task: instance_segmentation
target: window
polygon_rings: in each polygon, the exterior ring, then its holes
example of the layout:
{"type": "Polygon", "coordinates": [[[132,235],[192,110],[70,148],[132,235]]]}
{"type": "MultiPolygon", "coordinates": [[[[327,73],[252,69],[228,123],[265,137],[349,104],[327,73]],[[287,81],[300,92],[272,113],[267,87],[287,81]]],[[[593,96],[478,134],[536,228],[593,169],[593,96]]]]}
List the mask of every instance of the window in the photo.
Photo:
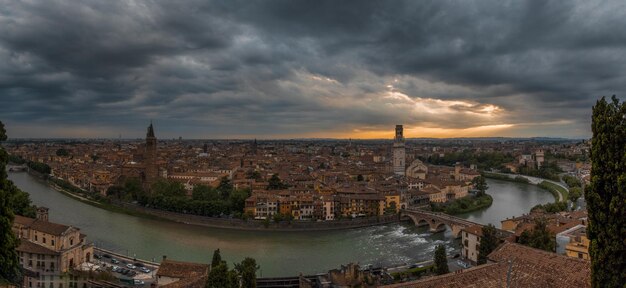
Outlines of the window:
{"type": "Polygon", "coordinates": [[[38,237],[35,233],[35,241],[38,241],[38,237]]]}
{"type": "Polygon", "coordinates": [[[53,238],[51,241],[51,245],[54,246],[55,245],[55,241],[53,238]]]}
{"type": "Polygon", "coordinates": [[[46,244],[46,239],[47,238],[43,237],[43,243],[46,244]]]}
{"type": "Polygon", "coordinates": [[[578,253],[578,258],[582,259],[583,257],[583,253],[578,252],[580,253],[578,253]]]}

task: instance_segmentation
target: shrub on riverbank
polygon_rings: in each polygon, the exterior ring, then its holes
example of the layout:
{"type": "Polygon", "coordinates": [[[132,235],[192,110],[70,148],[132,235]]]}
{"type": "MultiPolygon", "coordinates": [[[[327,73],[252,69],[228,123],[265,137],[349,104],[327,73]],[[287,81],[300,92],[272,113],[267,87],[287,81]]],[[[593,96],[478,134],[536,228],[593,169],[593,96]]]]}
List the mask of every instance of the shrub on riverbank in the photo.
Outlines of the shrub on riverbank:
{"type": "Polygon", "coordinates": [[[400,281],[400,280],[412,277],[420,278],[420,277],[431,274],[433,273],[434,265],[428,265],[428,266],[412,268],[401,272],[397,272],[391,273],[391,275],[394,279],[396,281],[400,281]]]}
{"type": "Polygon", "coordinates": [[[51,169],[50,166],[44,163],[36,162],[32,161],[28,161],[27,164],[28,167],[33,170],[40,173],[45,175],[49,175],[51,173],[51,169]]]}
{"type": "Polygon", "coordinates": [[[491,206],[493,199],[490,195],[486,194],[480,196],[468,196],[458,199],[452,201],[448,203],[440,204],[431,203],[431,210],[437,212],[443,212],[447,214],[454,215],[459,214],[466,213],[478,210],[491,206]]]}
{"type": "Polygon", "coordinates": [[[546,190],[553,194],[555,198],[555,202],[558,202],[559,196],[560,193],[562,196],[563,201],[567,201],[568,197],[568,190],[560,186],[553,183],[546,181],[540,182],[537,186],[546,190]]]}

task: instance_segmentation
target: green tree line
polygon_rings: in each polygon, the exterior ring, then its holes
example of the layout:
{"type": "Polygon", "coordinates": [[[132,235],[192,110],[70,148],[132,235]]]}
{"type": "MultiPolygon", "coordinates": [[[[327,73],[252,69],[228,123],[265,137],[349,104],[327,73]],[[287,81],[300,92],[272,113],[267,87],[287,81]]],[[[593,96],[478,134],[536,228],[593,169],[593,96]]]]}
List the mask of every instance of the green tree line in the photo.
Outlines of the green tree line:
{"type": "Polygon", "coordinates": [[[220,184],[215,188],[204,185],[196,185],[193,189],[191,197],[187,195],[184,185],[178,182],[170,181],[163,179],[158,181],[153,184],[149,192],[144,191],[138,179],[131,178],[126,180],[123,186],[112,186],[107,191],[107,196],[124,201],[135,201],[148,207],[174,212],[206,216],[234,215],[236,217],[243,217],[243,212],[245,205],[245,201],[250,195],[250,189],[234,189],[229,179],[224,177],[220,180],[220,184]]]}

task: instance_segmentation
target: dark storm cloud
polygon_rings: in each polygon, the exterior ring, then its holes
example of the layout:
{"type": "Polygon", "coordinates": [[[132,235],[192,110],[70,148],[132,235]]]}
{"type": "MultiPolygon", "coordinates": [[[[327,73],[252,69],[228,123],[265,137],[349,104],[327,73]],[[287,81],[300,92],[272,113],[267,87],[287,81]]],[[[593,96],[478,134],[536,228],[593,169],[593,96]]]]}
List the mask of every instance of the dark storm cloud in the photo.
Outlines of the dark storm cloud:
{"type": "Polygon", "coordinates": [[[94,132],[84,136],[115,136],[117,131],[139,135],[149,118],[160,124],[162,135],[196,137],[299,135],[319,135],[324,131],[349,133],[354,129],[385,129],[396,123],[448,129],[458,129],[511,123],[511,135],[552,135],[555,129],[565,136],[588,137],[590,108],[599,95],[624,94],[626,31],[625,4],[621,1],[594,3],[587,1],[375,1],[80,1],[0,1],[0,120],[20,128],[11,132],[16,136],[42,136],[36,128],[46,123],[55,134],[72,130],[94,132]]]}

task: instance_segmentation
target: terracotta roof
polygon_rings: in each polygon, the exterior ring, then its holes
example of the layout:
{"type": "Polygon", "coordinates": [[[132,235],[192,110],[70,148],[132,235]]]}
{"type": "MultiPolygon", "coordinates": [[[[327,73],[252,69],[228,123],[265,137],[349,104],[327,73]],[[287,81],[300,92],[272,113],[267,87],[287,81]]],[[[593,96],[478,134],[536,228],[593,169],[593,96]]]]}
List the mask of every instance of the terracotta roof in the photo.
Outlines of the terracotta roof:
{"type": "Polygon", "coordinates": [[[489,259],[495,262],[443,275],[421,280],[384,286],[390,288],[410,287],[415,288],[435,288],[444,287],[456,288],[467,287],[471,288],[504,287],[506,283],[508,270],[511,269],[511,287],[590,287],[590,261],[572,258],[512,243],[506,242],[489,255],[489,259]]]}
{"type": "Polygon", "coordinates": [[[170,284],[160,286],[160,287],[167,288],[204,288],[206,284],[207,280],[207,276],[206,275],[204,276],[185,278],[175,282],[169,283],[170,284]]]}
{"type": "Polygon", "coordinates": [[[482,225],[473,225],[469,227],[463,229],[463,231],[466,231],[467,233],[479,236],[482,236],[482,225]]]}
{"type": "Polygon", "coordinates": [[[182,278],[197,277],[209,274],[208,273],[210,264],[205,264],[186,262],[176,261],[167,259],[162,261],[157,273],[157,276],[163,276],[175,278],[182,278]]]}
{"type": "Polygon", "coordinates": [[[21,239],[20,244],[16,249],[17,251],[36,254],[54,255],[58,255],[59,253],[46,247],[39,245],[24,239],[21,239]]]}
{"type": "Polygon", "coordinates": [[[38,220],[36,219],[30,226],[32,229],[38,231],[49,234],[59,236],[71,228],[70,226],[44,221],[38,220]]]}
{"type": "Polygon", "coordinates": [[[42,221],[38,219],[30,218],[17,215],[15,217],[14,223],[23,225],[29,227],[34,230],[45,233],[57,236],[61,235],[72,227],[69,226],[55,223],[46,221],[42,221]]]}
{"type": "Polygon", "coordinates": [[[581,259],[574,258],[525,246],[519,244],[506,242],[491,253],[488,257],[491,261],[502,262],[511,261],[514,266],[518,266],[521,271],[512,274],[512,278],[528,283],[527,281],[532,280],[536,287],[589,287],[591,278],[590,265],[590,261],[581,259]]]}

